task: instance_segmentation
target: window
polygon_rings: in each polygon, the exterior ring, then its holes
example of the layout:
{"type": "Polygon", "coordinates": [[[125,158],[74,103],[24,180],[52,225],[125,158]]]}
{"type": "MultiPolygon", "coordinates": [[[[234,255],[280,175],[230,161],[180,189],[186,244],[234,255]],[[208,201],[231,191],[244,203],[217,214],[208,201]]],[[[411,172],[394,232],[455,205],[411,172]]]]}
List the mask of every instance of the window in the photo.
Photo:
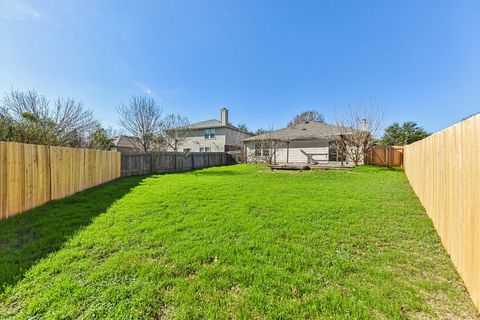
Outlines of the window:
{"type": "Polygon", "coordinates": [[[200,148],[199,152],[205,152],[205,148],[201,147],[200,148]]]}
{"type": "Polygon", "coordinates": [[[255,156],[266,156],[266,157],[270,155],[270,149],[261,148],[263,147],[259,144],[256,144],[255,147],[255,156]]]}
{"type": "Polygon", "coordinates": [[[214,139],[215,137],[215,129],[206,129],[205,132],[205,139],[214,139]]]}
{"type": "Polygon", "coordinates": [[[205,147],[205,152],[210,152],[211,150],[211,148],[209,147],[205,147]]]}
{"type": "Polygon", "coordinates": [[[255,146],[255,150],[254,155],[257,156],[261,156],[261,149],[260,145],[256,144],[255,146]]]}

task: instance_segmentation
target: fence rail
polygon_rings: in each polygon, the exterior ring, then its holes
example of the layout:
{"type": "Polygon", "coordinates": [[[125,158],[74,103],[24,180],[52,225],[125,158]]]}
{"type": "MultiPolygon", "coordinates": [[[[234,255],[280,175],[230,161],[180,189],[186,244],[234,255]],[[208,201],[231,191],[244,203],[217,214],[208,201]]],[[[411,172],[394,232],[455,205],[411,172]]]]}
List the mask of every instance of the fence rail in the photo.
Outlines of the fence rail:
{"type": "Polygon", "coordinates": [[[476,307],[480,310],[480,114],[472,117],[413,144],[404,147],[404,169],[409,181],[429,215],[439,235],[457,270],[464,282],[476,307]]]}
{"type": "Polygon", "coordinates": [[[210,153],[125,153],[86,149],[72,148],[4,142],[0,142],[0,219],[4,219],[46,203],[51,200],[59,199],[123,176],[139,175],[143,174],[184,171],[215,166],[227,165],[237,163],[231,155],[222,152],[210,153]]]}
{"type": "Polygon", "coordinates": [[[177,172],[209,167],[216,166],[228,165],[236,163],[235,159],[227,153],[221,152],[213,152],[205,153],[195,152],[186,154],[181,152],[153,153],[148,152],[146,153],[122,153],[122,176],[140,175],[143,174],[156,173],[177,172]]]}
{"type": "Polygon", "coordinates": [[[398,166],[403,167],[403,147],[399,146],[374,146],[367,154],[365,164],[368,164],[380,166],[398,166]]]}
{"type": "Polygon", "coordinates": [[[0,142],[0,219],[4,219],[43,204],[51,200],[62,198],[80,191],[114,179],[120,177],[120,153],[97,150],[70,148],[5,142],[0,142]]]}

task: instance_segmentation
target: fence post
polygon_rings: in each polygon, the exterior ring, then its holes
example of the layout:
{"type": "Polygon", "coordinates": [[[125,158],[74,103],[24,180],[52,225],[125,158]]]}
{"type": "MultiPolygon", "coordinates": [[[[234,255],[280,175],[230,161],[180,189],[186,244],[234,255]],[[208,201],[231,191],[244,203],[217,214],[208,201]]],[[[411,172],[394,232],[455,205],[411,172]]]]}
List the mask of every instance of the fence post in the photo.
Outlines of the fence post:
{"type": "Polygon", "coordinates": [[[150,172],[152,175],[153,171],[153,153],[151,153],[150,156],[150,172]]]}
{"type": "Polygon", "coordinates": [[[51,159],[50,150],[50,146],[47,146],[46,150],[47,156],[47,167],[49,172],[48,173],[47,178],[49,181],[49,186],[48,190],[49,193],[47,198],[48,200],[46,201],[51,201],[52,199],[52,176],[51,159]]]}

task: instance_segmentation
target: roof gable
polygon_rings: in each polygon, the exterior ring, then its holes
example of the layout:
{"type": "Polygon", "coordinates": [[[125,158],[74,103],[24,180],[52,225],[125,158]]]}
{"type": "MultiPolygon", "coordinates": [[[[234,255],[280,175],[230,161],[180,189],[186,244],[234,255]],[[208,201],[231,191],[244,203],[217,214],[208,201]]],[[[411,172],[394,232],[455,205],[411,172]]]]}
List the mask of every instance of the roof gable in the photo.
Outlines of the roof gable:
{"type": "MultiPolygon", "coordinates": [[[[248,135],[252,136],[253,134],[249,132],[245,132],[240,129],[237,127],[229,124],[225,125],[222,124],[221,121],[214,119],[210,119],[212,120],[208,120],[195,123],[188,125],[187,128],[191,130],[199,130],[213,128],[228,128],[233,130],[242,132],[248,135]]],[[[183,128],[178,128],[181,129],[183,128]]]]}
{"type": "Polygon", "coordinates": [[[209,120],[203,121],[188,125],[188,128],[193,129],[204,129],[217,127],[221,127],[223,126],[221,122],[221,121],[215,119],[211,119],[209,120]]]}

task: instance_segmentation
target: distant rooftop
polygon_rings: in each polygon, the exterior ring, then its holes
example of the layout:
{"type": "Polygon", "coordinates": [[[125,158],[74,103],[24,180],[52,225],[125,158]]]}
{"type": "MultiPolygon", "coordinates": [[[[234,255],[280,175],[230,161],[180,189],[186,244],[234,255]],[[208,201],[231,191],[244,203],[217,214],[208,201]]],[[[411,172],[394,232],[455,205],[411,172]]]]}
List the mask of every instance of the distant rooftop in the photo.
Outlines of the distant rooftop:
{"type": "Polygon", "coordinates": [[[121,136],[114,137],[113,142],[116,147],[132,147],[132,148],[139,145],[139,139],[135,137],[123,135],[119,135],[121,136]]]}
{"type": "MultiPolygon", "coordinates": [[[[244,131],[228,122],[228,109],[224,108],[223,108],[219,111],[221,111],[221,120],[213,119],[208,120],[195,123],[191,124],[187,126],[189,129],[196,130],[214,128],[221,128],[223,127],[238,131],[244,131]]],[[[249,134],[251,133],[247,132],[245,133],[249,134]]]]}

